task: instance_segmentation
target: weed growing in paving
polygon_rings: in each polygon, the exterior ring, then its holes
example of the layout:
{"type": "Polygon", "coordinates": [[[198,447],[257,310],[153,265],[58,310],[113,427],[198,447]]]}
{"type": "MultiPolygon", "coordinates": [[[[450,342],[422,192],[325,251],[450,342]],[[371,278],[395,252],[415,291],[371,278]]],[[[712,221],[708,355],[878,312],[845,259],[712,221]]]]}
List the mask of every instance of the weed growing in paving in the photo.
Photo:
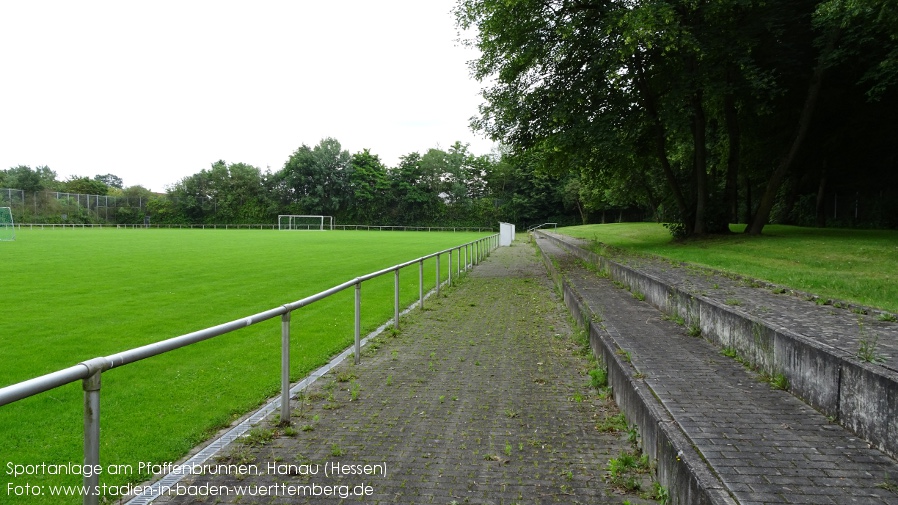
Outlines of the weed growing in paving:
{"type": "Polygon", "coordinates": [[[629,492],[635,492],[642,489],[643,476],[649,472],[650,467],[647,455],[640,455],[634,451],[632,452],[622,452],[615,458],[610,459],[606,467],[608,483],[613,487],[629,492]]]}
{"type": "Polygon", "coordinates": [[[667,505],[670,500],[669,491],[666,487],[662,486],[659,482],[655,481],[653,484],[652,492],[649,498],[658,501],[660,505],[667,505]]]}
{"type": "Polygon", "coordinates": [[[596,430],[604,432],[621,432],[627,429],[627,425],[625,416],[622,412],[618,414],[604,417],[596,426],[596,430]]]}
{"type": "Polygon", "coordinates": [[[597,367],[589,371],[590,379],[590,386],[596,389],[596,390],[600,390],[608,386],[608,379],[607,370],[603,367],[597,367]]]}
{"type": "Polygon", "coordinates": [[[859,349],[856,355],[862,361],[870,363],[880,363],[886,360],[885,356],[878,352],[879,336],[876,334],[868,334],[864,327],[863,321],[859,319],[858,322],[860,338],[859,345],[859,349]]]}
{"type": "Polygon", "coordinates": [[[632,359],[632,357],[630,352],[623,349],[619,349],[615,352],[619,355],[622,356],[623,360],[627,363],[631,363],[632,359]]]}
{"type": "Polygon", "coordinates": [[[680,326],[685,326],[685,319],[681,316],[678,314],[675,314],[671,315],[666,315],[661,318],[665,320],[671,321],[680,326]]]}
{"type": "Polygon", "coordinates": [[[762,376],[774,389],[781,390],[785,391],[789,389],[789,383],[787,379],[784,374],[780,373],[776,373],[768,377],[763,375],[762,376]]]}
{"type": "Polygon", "coordinates": [[[888,313],[880,313],[878,317],[876,318],[880,321],[887,322],[898,322],[898,316],[897,318],[894,314],[888,313]]]}
{"type": "Polygon", "coordinates": [[[358,377],[351,371],[346,370],[342,372],[337,375],[337,381],[340,382],[349,382],[358,377]]]}
{"type": "Polygon", "coordinates": [[[884,489],[893,493],[894,494],[898,494],[898,484],[894,483],[887,475],[884,481],[876,484],[876,488],[884,489]]]}
{"type": "Polygon", "coordinates": [[[241,442],[246,446],[257,447],[266,445],[272,441],[274,437],[274,430],[263,428],[258,426],[254,426],[241,438],[241,442]]]}

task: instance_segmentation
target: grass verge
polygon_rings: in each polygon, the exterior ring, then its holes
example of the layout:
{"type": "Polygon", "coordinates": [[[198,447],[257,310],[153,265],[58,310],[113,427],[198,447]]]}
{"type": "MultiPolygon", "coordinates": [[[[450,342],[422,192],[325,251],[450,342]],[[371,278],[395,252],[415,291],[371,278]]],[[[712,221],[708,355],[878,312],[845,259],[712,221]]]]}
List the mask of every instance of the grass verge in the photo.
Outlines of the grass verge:
{"type": "Polygon", "coordinates": [[[637,253],[647,253],[763,280],[829,298],[841,299],[898,313],[898,232],[889,230],[858,230],[809,228],[775,225],[765,227],[763,235],[755,237],[742,234],[743,225],[730,226],[734,234],[677,242],[672,241],[668,231],[656,223],[617,223],[601,225],[588,225],[563,228],[558,231],[571,236],[589,239],[637,253]]]}

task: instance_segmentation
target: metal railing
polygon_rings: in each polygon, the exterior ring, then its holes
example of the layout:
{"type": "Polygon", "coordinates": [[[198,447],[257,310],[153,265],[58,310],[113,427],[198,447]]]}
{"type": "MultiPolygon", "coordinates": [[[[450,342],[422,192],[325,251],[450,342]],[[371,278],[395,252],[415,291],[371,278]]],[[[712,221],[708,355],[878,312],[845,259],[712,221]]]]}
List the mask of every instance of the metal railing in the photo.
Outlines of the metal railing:
{"type": "Polygon", "coordinates": [[[554,228],[552,229],[557,229],[557,222],[547,222],[549,223],[544,223],[537,225],[532,226],[527,229],[528,232],[543,228],[544,227],[551,226],[554,228]]]}
{"type": "MultiPolygon", "coordinates": [[[[364,282],[394,271],[394,327],[399,329],[400,311],[400,269],[419,264],[419,307],[424,308],[424,261],[435,257],[436,269],[436,293],[440,294],[441,278],[440,256],[448,255],[448,276],[447,285],[451,286],[453,279],[453,252],[456,252],[456,278],[481,261],[498,246],[498,234],[496,234],[361,276],[300,300],[219,325],[107,356],[90,359],[67,368],[15,384],[0,388],[0,407],[59,387],[81,379],[84,393],[84,465],[94,467],[100,465],[100,401],[101,377],[103,372],[177,349],[281,316],[281,383],[280,414],[282,422],[290,422],[290,353],[290,321],[292,312],[351,287],[355,288],[354,357],[356,365],[360,362],[361,334],[361,287],[364,282]]],[[[85,472],[83,484],[87,492],[83,498],[84,505],[98,505],[99,472],[85,472]]]]}
{"type": "MultiPolygon", "coordinates": [[[[60,223],[16,223],[15,227],[19,229],[69,229],[100,228],[123,229],[199,229],[222,230],[250,229],[269,230],[278,230],[278,225],[269,223],[261,224],[126,224],[60,223]]],[[[436,232],[441,231],[464,232],[494,232],[496,228],[486,227],[448,227],[426,226],[376,225],[356,225],[352,224],[342,225],[335,224],[332,229],[337,230],[399,231],[423,231],[436,232]]]]}

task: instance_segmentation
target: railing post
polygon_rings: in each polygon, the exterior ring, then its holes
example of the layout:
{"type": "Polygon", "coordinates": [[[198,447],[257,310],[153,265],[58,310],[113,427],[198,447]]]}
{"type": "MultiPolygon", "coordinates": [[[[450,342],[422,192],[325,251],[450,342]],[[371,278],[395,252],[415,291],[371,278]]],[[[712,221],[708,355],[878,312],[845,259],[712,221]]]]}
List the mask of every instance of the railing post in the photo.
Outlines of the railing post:
{"type": "Polygon", "coordinates": [[[448,286],[450,286],[451,288],[452,282],[452,252],[451,248],[448,252],[448,262],[447,266],[448,274],[448,286]]]}
{"type": "Polygon", "coordinates": [[[360,364],[360,326],[361,304],[361,280],[355,283],[355,326],[354,330],[355,344],[355,364],[360,364]]]}
{"type": "MultiPolygon", "coordinates": [[[[96,469],[99,465],[100,409],[100,398],[101,376],[102,372],[98,371],[82,381],[84,393],[84,467],[90,466],[92,470],[96,469]]],[[[99,472],[84,472],[83,485],[86,490],[83,500],[83,505],[97,505],[99,501],[98,487],[99,483],[99,472]]]]}
{"type": "Polygon", "coordinates": [[[285,425],[289,424],[291,415],[290,409],[290,328],[291,312],[289,310],[281,316],[282,337],[281,384],[282,389],[281,394],[281,424],[285,425]]]}
{"type": "Polygon", "coordinates": [[[435,258],[436,258],[436,294],[439,295],[440,293],[440,256],[438,253],[435,258]]]}
{"type": "Polygon", "coordinates": [[[397,331],[399,330],[400,312],[400,270],[398,267],[395,271],[394,294],[394,327],[397,331]]]}
{"type": "Polygon", "coordinates": [[[424,293],[423,284],[424,260],[422,259],[419,263],[419,306],[422,311],[424,308],[424,293]]]}

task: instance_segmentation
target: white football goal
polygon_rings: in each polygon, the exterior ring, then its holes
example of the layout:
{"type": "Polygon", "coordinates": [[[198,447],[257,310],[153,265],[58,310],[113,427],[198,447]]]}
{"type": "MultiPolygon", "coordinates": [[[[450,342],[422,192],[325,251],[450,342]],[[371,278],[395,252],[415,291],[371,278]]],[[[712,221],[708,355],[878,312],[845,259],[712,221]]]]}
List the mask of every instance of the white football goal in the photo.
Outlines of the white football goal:
{"type": "Polygon", "coordinates": [[[279,230],[333,230],[333,216],[315,215],[278,215],[278,222],[279,230]]]}
{"type": "Polygon", "coordinates": [[[10,241],[15,240],[15,227],[12,214],[10,207],[0,207],[0,241],[10,241]]]}

